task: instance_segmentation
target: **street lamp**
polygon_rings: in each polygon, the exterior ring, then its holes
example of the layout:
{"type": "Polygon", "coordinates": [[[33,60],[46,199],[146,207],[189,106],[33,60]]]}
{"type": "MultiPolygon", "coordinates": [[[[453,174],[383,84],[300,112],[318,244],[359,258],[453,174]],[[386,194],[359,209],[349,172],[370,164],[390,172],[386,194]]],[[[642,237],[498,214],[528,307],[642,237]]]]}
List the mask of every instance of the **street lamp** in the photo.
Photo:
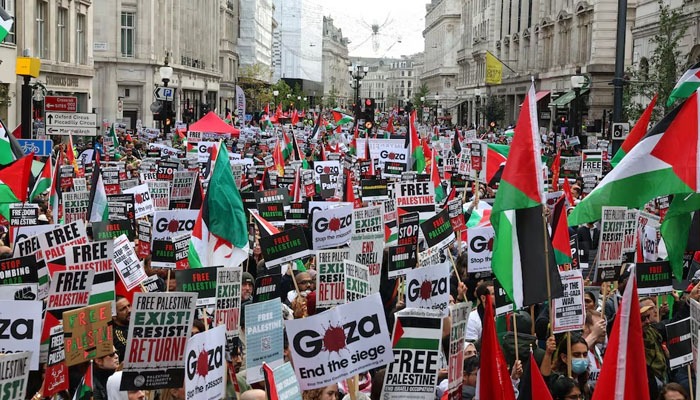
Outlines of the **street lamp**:
{"type": "Polygon", "coordinates": [[[425,102],[426,97],[422,96],[420,98],[420,103],[419,116],[420,120],[424,121],[423,110],[423,109],[425,102]]]}
{"type": "Polygon", "coordinates": [[[480,106],[481,106],[480,101],[482,94],[482,93],[481,89],[477,88],[474,92],[476,101],[474,111],[475,109],[475,127],[478,128],[480,124],[480,114],[479,116],[480,110],[479,112],[480,106]]]}
{"type": "Polygon", "coordinates": [[[273,95],[274,99],[275,107],[277,106],[277,98],[279,94],[279,91],[277,90],[273,90],[273,95]]]}
{"type": "Polygon", "coordinates": [[[358,64],[353,66],[352,65],[348,67],[348,72],[352,79],[350,83],[351,88],[355,90],[355,124],[357,124],[360,112],[359,90],[360,86],[360,81],[366,76],[369,71],[369,66],[362,66],[358,64]]]}
{"type": "MultiPolygon", "coordinates": [[[[164,132],[167,136],[171,131],[171,100],[164,100],[163,105],[162,114],[162,120],[164,128],[164,132]]],[[[168,54],[166,53],[164,65],[159,68],[159,73],[164,86],[167,88],[170,80],[173,74],[173,68],[169,66],[168,54]]]]}
{"type": "Polygon", "coordinates": [[[435,107],[435,123],[437,126],[438,122],[438,118],[439,102],[440,97],[438,93],[439,92],[436,92],[435,97],[436,106],[435,107]]]}
{"type": "Polygon", "coordinates": [[[579,96],[581,90],[585,84],[586,80],[585,76],[580,75],[580,68],[577,68],[577,75],[571,76],[571,85],[574,91],[575,95],[572,104],[572,127],[573,125],[572,134],[579,137],[582,146],[586,145],[585,141],[580,132],[581,125],[579,121],[580,108],[579,105],[579,96]]]}

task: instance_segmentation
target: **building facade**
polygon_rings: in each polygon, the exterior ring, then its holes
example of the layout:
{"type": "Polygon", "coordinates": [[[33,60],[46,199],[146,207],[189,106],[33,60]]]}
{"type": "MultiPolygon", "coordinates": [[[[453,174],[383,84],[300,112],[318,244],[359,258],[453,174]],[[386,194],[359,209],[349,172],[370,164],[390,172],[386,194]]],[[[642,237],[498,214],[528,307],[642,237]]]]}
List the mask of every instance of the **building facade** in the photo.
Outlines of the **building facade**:
{"type": "Polygon", "coordinates": [[[353,96],[348,83],[350,78],[348,72],[348,67],[350,64],[347,46],[348,42],[347,38],[343,37],[342,30],[334,26],[332,18],[323,16],[323,23],[322,58],[322,74],[324,105],[335,104],[343,108],[352,103],[353,96]]]}
{"type": "Polygon", "coordinates": [[[240,60],[237,47],[238,36],[240,27],[240,13],[239,9],[240,0],[220,0],[220,18],[221,36],[219,42],[220,46],[219,51],[219,70],[221,74],[220,88],[218,108],[219,114],[225,116],[235,108],[236,84],[239,74],[240,60]]]}
{"type": "MultiPolygon", "coordinates": [[[[5,122],[9,129],[14,129],[19,123],[20,119],[20,111],[19,104],[21,100],[20,92],[21,92],[15,72],[16,65],[17,49],[16,43],[17,39],[17,26],[15,18],[15,23],[8,35],[0,45],[0,86],[0,119],[5,122]]],[[[16,0],[0,0],[0,6],[7,11],[9,15],[16,16],[16,0]]]]}
{"type": "Polygon", "coordinates": [[[273,46],[273,33],[277,27],[277,21],[273,18],[274,6],[272,0],[250,0],[246,1],[239,1],[240,19],[240,27],[238,40],[237,42],[241,68],[259,68],[263,73],[261,77],[266,83],[272,83],[272,78],[273,66],[272,62],[273,46]]]}

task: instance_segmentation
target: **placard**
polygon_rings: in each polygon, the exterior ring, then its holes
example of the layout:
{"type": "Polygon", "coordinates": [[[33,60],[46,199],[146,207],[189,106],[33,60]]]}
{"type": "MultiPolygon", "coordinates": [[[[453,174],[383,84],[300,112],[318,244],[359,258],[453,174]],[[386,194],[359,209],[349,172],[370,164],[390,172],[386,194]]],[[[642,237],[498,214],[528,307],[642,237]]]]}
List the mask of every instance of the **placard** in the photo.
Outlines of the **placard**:
{"type": "Polygon", "coordinates": [[[582,330],[585,322],[584,283],[581,270],[560,271],[563,290],[563,296],[553,299],[553,307],[552,314],[554,318],[552,326],[552,330],[554,334],[565,332],[582,330]]]}
{"type": "Polygon", "coordinates": [[[375,294],[348,304],[338,306],[325,312],[302,319],[288,320],[285,324],[296,375],[302,390],[321,388],[368,370],[381,367],[392,361],[393,357],[390,351],[391,342],[383,311],[383,305],[379,294],[375,294]]]}
{"type": "Polygon", "coordinates": [[[462,201],[460,197],[456,199],[452,200],[447,204],[448,214],[452,227],[455,232],[460,232],[466,229],[465,221],[463,211],[462,201]]]}
{"type": "Polygon", "coordinates": [[[124,219],[120,220],[110,220],[108,221],[97,221],[92,223],[93,240],[99,241],[108,240],[112,240],[124,234],[129,240],[133,240],[136,236],[133,226],[132,221],[124,219]]]}
{"type": "Polygon", "coordinates": [[[353,205],[348,203],[323,210],[319,210],[312,213],[311,235],[313,248],[317,250],[340,246],[350,242],[353,229],[353,205]]]}
{"type": "Polygon", "coordinates": [[[258,204],[257,207],[259,215],[270,223],[275,226],[284,226],[286,220],[284,207],[281,202],[279,203],[272,203],[258,204]]]}
{"type": "Polygon", "coordinates": [[[246,340],[248,353],[246,358],[247,382],[252,383],[258,382],[264,379],[262,371],[262,362],[268,363],[272,368],[283,364],[283,327],[282,308],[280,299],[276,298],[265,302],[248,304],[244,306],[246,340]]]}
{"type": "Polygon", "coordinates": [[[468,228],[467,232],[468,250],[468,269],[469,273],[482,272],[489,272],[492,270],[491,265],[493,250],[493,245],[495,234],[494,228],[490,225],[485,227],[480,227],[468,228]]]}
{"type": "Polygon", "coordinates": [[[694,356],[691,338],[691,318],[687,318],[674,322],[670,322],[666,324],[666,344],[669,354],[669,364],[671,369],[675,369],[692,363],[694,356]]]}
{"type": "Polygon", "coordinates": [[[216,269],[216,307],[214,315],[214,326],[225,326],[226,337],[238,337],[240,324],[241,292],[242,272],[240,267],[220,267],[216,269]]]}
{"type": "Polygon", "coordinates": [[[468,301],[450,305],[450,313],[452,321],[450,336],[450,343],[448,359],[448,393],[449,391],[448,399],[460,398],[463,379],[464,343],[468,317],[471,311],[471,305],[468,301]]]}
{"type": "Polygon", "coordinates": [[[25,399],[28,383],[28,379],[30,368],[30,361],[32,354],[26,351],[12,354],[5,354],[0,356],[0,371],[3,371],[0,375],[0,392],[3,393],[3,399],[14,400],[25,399]]]}
{"type": "Polygon", "coordinates": [[[366,297],[370,295],[370,287],[371,289],[368,267],[352,261],[344,260],[345,292],[345,302],[350,303],[366,297]]]}
{"type": "Polygon", "coordinates": [[[408,270],[406,273],[406,307],[426,309],[440,312],[443,317],[449,316],[449,304],[450,288],[449,277],[450,269],[449,265],[444,264],[408,270]]]}
{"type": "Polygon", "coordinates": [[[308,224],[308,202],[294,202],[290,204],[290,208],[286,214],[286,223],[291,224],[299,225],[300,224],[304,225],[308,224]]]}
{"type": "Polygon", "coordinates": [[[450,244],[455,241],[455,237],[449,217],[447,209],[443,209],[440,213],[421,223],[420,227],[426,242],[428,248],[442,248],[450,244]]]}
{"type": "Polygon", "coordinates": [[[90,198],[89,200],[90,193],[87,191],[77,191],[75,192],[63,192],[62,194],[63,216],[65,223],[70,223],[76,221],[82,221],[86,219],[86,214],[90,204],[90,198]]]}
{"type": "Polygon", "coordinates": [[[68,224],[62,225],[54,229],[38,235],[39,243],[43,253],[43,257],[46,262],[54,261],[65,257],[65,248],[72,245],[85,244],[88,240],[84,222],[80,220],[68,224]]]}
{"type": "Polygon", "coordinates": [[[135,218],[141,218],[148,215],[153,214],[155,208],[150,195],[149,188],[148,184],[143,184],[123,191],[126,194],[134,194],[135,210],[135,218]]]}
{"type": "Polygon", "coordinates": [[[216,304],[217,275],[217,267],[202,267],[199,268],[176,270],[175,273],[177,288],[177,292],[194,293],[198,293],[197,302],[197,307],[211,306],[216,304]]]}
{"type": "Polygon", "coordinates": [[[610,207],[604,206],[602,209],[602,218],[600,236],[597,257],[597,262],[599,267],[608,267],[621,265],[623,257],[623,249],[627,211],[626,207],[610,207]]]}
{"type": "Polygon", "coordinates": [[[111,353],[113,348],[112,302],[108,301],[64,312],[63,320],[66,362],[67,366],[77,365],[89,360],[101,357],[111,353]]]}
{"type": "Polygon", "coordinates": [[[673,291],[671,267],[669,261],[659,261],[655,262],[636,263],[636,273],[639,296],[648,295],[655,295],[669,293],[673,291]]]}
{"type": "Polygon", "coordinates": [[[155,210],[168,210],[170,201],[170,181],[157,180],[159,181],[147,181],[148,189],[150,196],[152,202],[155,210]]]}
{"type": "Polygon", "coordinates": [[[362,201],[375,201],[384,200],[388,199],[387,179],[361,179],[362,201]]]}
{"type": "Polygon", "coordinates": [[[407,271],[416,267],[417,263],[417,258],[415,245],[398,245],[388,247],[388,277],[393,278],[405,275],[407,271]]]}
{"type": "Polygon", "coordinates": [[[185,200],[189,201],[192,197],[196,181],[197,173],[196,171],[176,171],[174,175],[171,187],[171,193],[170,197],[171,201],[176,200],[185,200]]]}
{"type": "Polygon", "coordinates": [[[39,204],[15,203],[9,203],[10,219],[10,226],[31,226],[38,225],[39,208],[39,204]]]}
{"type": "Polygon", "coordinates": [[[0,319],[5,325],[5,331],[3,335],[0,335],[0,348],[5,353],[31,352],[31,356],[29,366],[31,370],[39,370],[40,342],[42,331],[42,324],[43,320],[42,315],[42,301],[30,301],[0,300],[0,319]]]}
{"type": "Polygon", "coordinates": [[[199,212],[199,210],[182,210],[156,211],[153,217],[152,232],[152,240],[158,240],[169,241],[179,235],[192,232],[199,212]]]}
{"type": "Polygon", "coordinates": [[[217,400],[225,398],[226,380],[226,354],[225,350],[226,344],[225,328],[221,325],[192,336],[187,342],[185,363],[186,369],[184,386],[186,400],[217,400]]]}
{"type": "Polygon", "coordinates": [[[298,227],[289,229],[274,235],[261,237],[259,241],[266,267],[268,269],[281,264],[287,262],[303,258],[311,253],[302,228],[298,227]]]}
{"type": "Polygon", "coordinates": [[[116,268],[118,274],[125,286],[129,291],[140,284],[147,276],[139,260],[134,251],[132,242],[124,235],[122,235],[114,240],[114,261],[116,268]]]}
{"type": "Polygon", "coordinates": [[[583,157],[581,167],[581,176],[595,176],[599,178],[602,177],[602,163],[603,165],[602,152],[599,150],[593,150],[583,149],[583,157]]]}
{"type": "Polygon", "coordinates": [[[145,258],[151,254],[151,230],[152,226],[151,222],[147,219],[138,219],[136,227],[137,231],[137,237],[138,241],[136,246],[136,250],[137,256],[141,259],[145,258]]]}
{"type": "Polygon", "coordinates": [[[190,336],[195,312],[197,293],[136,293],[132,303],[133,307],[129,324],[127,344],[120,390],[150,390],[170,387],[174,388],[181,387],[185,377],[185,352],[187,341],[190,336]]]}
{"type": "Polygon", "coordinates": [[[331,250],[320,250],[316,252],[316,264],[317,268],[316,281],[316,306],[320,308],[328,308],[345,303],[345,288],[344,261],[350,258],[350,249],[333,249],[331,250]]]}
{"type": "Polygon", "coordinates": [[[46,307],[46,310],[57,311],[56,315],[61,315],[63,311],[86,306],[89,304],[89,298],[91,291],[92,282],[94,278],[94,271],[90,269],[84,270],[77,270],[55,271],[51,280],[50,289],[46,307]]]}
{"type": "Polygon", "coordinates": [[[12,284],[39,283],[37,259],[35,255],[28,255],[30,256],[2,259],[0,259],[0,285],[12,284]]]}
{"type": "MultiPolygon", "coordinates": [[[[401,182],[396,185],[396,207],[401,208],[407,212],[419,212],[421,221],[427,220],[435,214],[435,197],[433,188],[431,182],[401,182]]],[[[449,223],[449,219],[446,221],[449,223]]]]}
{"type": "Polygon", "coordinates": [[[50,328],[49,333],[48,348],[43,395],[49,397],[61,391],[69,389],[69,378],[68,369],[65,363],[64,335],[62,323],[50,328]]]}
{"type": "Polygon", "coordinates": [[[254,288],[253,299],[253,303],[257,303],[270,300],[279,297],[278,292],[278,288],[280,284],[281,280],[281,274],[271,274],[273,275],[268,275],[257,277],[254,288]]]}

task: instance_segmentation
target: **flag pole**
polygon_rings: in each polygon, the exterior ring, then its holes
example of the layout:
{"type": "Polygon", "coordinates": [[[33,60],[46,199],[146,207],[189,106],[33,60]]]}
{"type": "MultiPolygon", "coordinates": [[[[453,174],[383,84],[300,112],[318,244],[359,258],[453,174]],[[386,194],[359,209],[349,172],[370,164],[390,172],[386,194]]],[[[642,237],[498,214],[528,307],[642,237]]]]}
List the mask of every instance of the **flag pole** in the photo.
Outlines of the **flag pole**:
{"type": "Polygon", "coordinates": [[[567,333],[567,369],[568,375],[571,379],[572,377],[572,362],[571,357],[572,359],[571,342],[571,333],[569,330],[567,333]]]}
{"type": "Polygon", "coordinates": [[[515,357],[516,364],[519,360],[519,351],[518,340],[517,319],[517,312],[513,312],[512,314],[513,324],[514,339],[515,357]]]}
{"type": "Polygon", "coordinates": [[[458,281],[458,283],[462,283],[461,276],[460,278],[459,272],[456,267],[456,265],[452,254],[449,248],[448,247],[447,251],[449,255],[453,268],[454,271],[458,281]]]}
{"type": "Polygon", "coordinates": [[[690,362],[687,366],[689,383],[689,386],[690,400],[694,400],[694,390],[692,376],[691,365],[690,362]]]}
{"type": "Polygon", "coordinates": [[[546,281],[547,295],[550,318],[549,329],[551,333],[551,327],[552,327],[554,312],[553,312],[551,292],[551,285],[549,265],[549,247],[547,244],[547,221],[544,206],[542,211],[543,233],[543,241],[545,256],[545,267],[546,281]]]}

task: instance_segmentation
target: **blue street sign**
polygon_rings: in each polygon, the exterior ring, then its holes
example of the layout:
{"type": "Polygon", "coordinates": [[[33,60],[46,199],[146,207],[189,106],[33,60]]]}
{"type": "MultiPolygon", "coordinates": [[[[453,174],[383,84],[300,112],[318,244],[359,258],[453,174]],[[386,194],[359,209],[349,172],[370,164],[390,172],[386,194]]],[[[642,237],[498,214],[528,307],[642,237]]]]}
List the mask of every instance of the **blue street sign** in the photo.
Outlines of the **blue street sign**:
{"type": "Polygon", "coordinates": [[[33,152],[37,156],[50,156],[52,153],[53,144],[52,140],[18,139],[18,141],[25,155],[27,155],[33,152]]]}

